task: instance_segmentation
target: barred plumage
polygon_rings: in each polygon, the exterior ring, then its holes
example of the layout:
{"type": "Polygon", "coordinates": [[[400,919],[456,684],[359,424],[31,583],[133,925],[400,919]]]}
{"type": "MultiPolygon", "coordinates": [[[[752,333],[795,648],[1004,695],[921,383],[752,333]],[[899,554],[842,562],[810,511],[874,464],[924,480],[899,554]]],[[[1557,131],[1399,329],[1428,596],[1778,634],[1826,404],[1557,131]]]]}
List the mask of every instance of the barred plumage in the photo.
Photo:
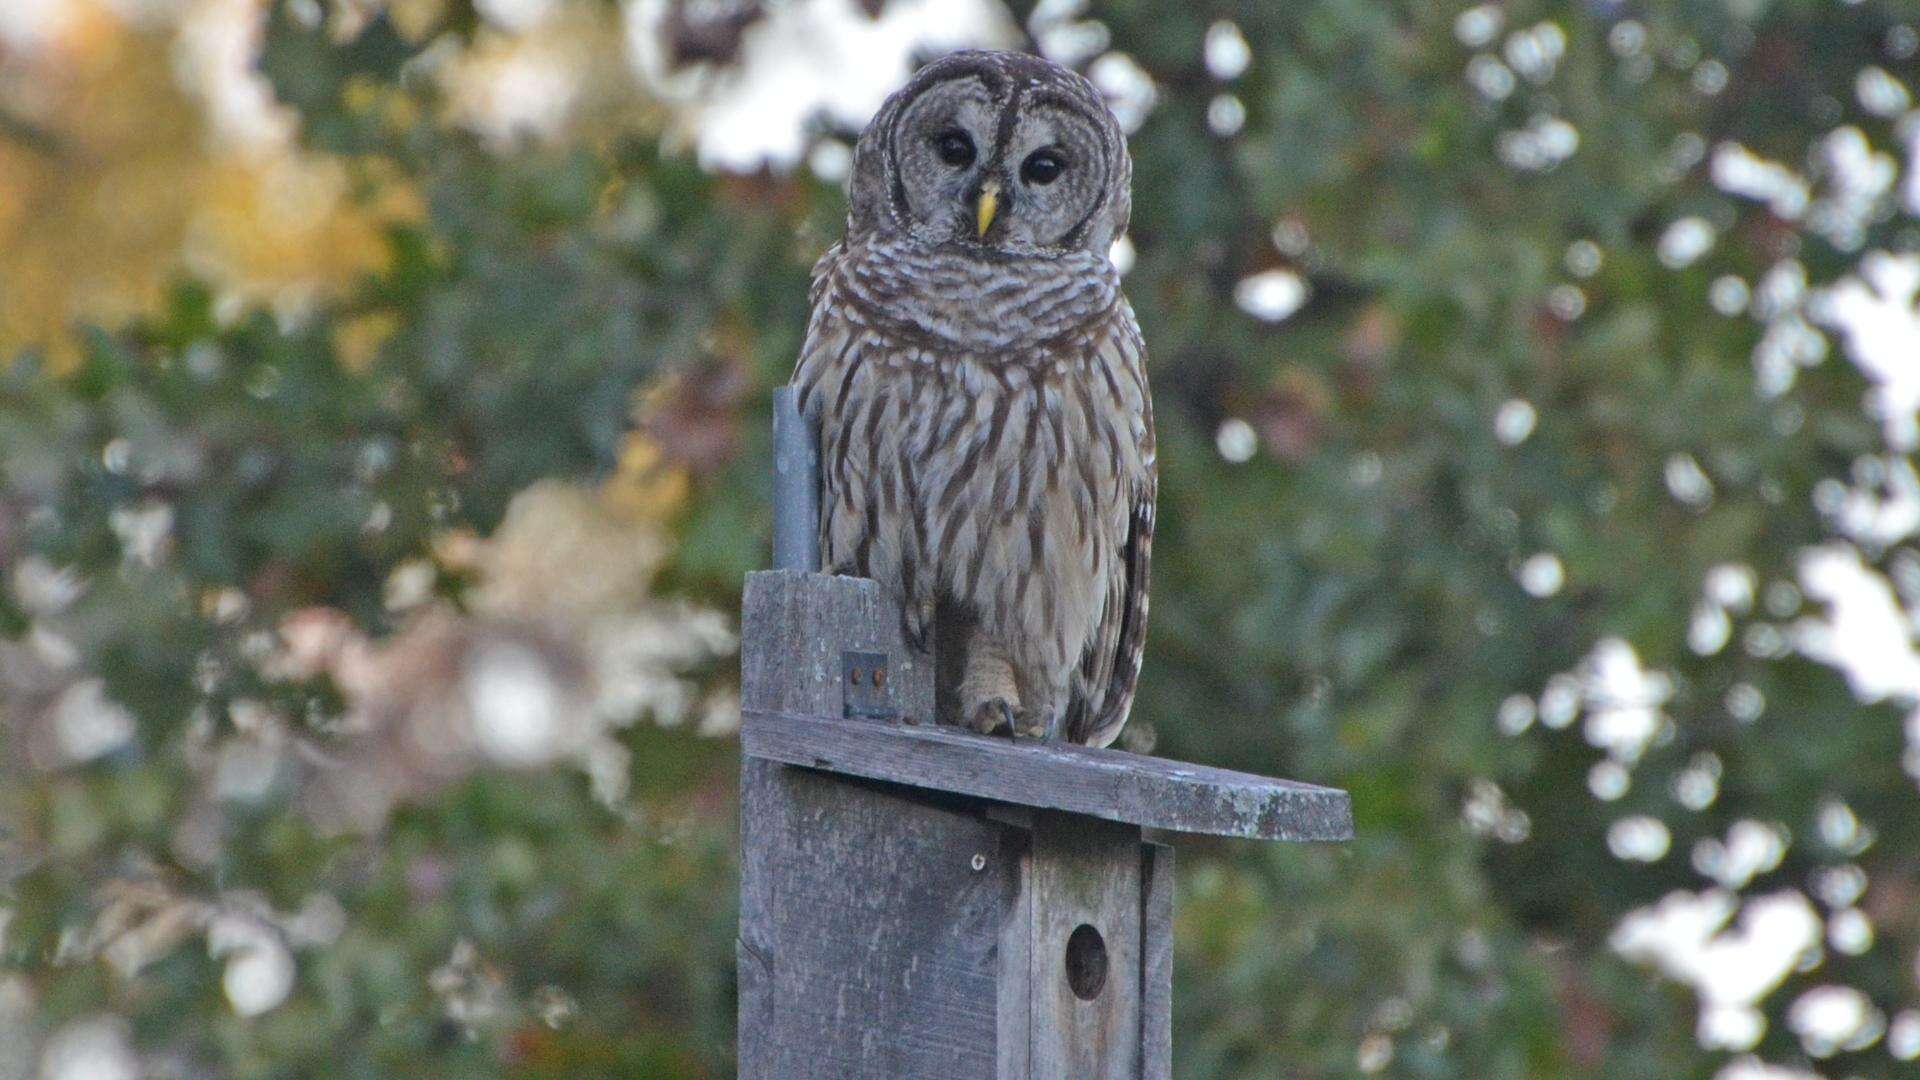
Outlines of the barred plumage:
{"type": "Polygon", "coordinates": [[[886,104],[857,147],[849,232],[816,266],[812,317],[795,376],[802,409],[822,431],[822,547],[825,569],[875,578],[901,598],[911,634],[923,640],[938,629],[941,719],[988,730],[1003,723],[1104,746],[1127,718],[1141,661],[1155,492],[1154,443],[1143,343],[1106,251],[1128,212],[1126,150],[1116,124],[1084,79],[1032,57],[966,52],[932,64],[886,104]],[[969,120],[982,133],[982,168],[963,170],[896,145],[966,131],[969,120]],[[1007,168],[1010,147],[1024,179],[1036,154],[1067,158],[1056,178],[1081,185],[1021,184],[1007,168]],[[1009,218],[995,222],[996,197],[979,193],[999,181],[1009,218]],[[1022,124],[1022,103],[1033,105],[1042,119],[1022,124]]]}

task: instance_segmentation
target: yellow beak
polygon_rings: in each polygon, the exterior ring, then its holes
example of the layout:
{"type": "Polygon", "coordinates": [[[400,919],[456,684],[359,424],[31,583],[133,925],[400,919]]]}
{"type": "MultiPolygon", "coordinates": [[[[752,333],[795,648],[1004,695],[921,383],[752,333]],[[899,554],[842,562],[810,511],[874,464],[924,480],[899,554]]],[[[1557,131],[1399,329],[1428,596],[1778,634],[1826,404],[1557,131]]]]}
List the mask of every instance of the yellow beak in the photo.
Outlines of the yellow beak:
{"type": "Polygon", "coordinates": [[[997,184],[988,183],[982,190],[978,198],[977,209],[977,237],[984,237],[996,215],[999,199],[999,189],[997,184]]]}

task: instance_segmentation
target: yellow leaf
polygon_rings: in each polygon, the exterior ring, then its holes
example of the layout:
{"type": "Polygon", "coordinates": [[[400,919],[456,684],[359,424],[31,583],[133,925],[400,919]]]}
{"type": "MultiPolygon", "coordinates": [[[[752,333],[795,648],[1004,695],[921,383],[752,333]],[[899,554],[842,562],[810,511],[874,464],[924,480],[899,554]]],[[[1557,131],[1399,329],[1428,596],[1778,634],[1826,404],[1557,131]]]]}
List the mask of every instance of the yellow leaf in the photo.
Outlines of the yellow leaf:
{"type": "Polygon", "coordinates": [[[690,494],[691,480],[685,468],[667,462],[659,446],[648,436],[639,432],[629,432],[615,472],[604,484],[602,496],[610,510],[624,517],[658,521],[666,520],[683,508],[690,494]]]}
{"type": "Polygon", "coordinates": [[[363,371],[369,366],[381,347],[399,328],[399,318],[391,312],[381,311],[353,317],[339,322],[334,329],[334,341],[337,355],[343,366],[352,371],[363,371]]]}

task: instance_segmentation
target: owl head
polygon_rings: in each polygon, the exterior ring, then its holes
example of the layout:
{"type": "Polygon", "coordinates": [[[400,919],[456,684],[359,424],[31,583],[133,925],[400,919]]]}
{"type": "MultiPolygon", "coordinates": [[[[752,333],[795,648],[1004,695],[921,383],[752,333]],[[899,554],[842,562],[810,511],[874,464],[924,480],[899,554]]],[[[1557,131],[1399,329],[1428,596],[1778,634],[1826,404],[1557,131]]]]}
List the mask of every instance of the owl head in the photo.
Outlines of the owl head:
{"type": "Polygon", "coordinates": [[[1122,130],[1096,88],[1084,77],[1039,57],[1003,51],[962,51],[931,62],[885,102],[856,144],[850,188],[849,234],[893,236],[975,252],[1045,256],[1087,251],[1105,255],[1114,239],[1125,230],[1130,210],[1131,165],[1122,130]]]}

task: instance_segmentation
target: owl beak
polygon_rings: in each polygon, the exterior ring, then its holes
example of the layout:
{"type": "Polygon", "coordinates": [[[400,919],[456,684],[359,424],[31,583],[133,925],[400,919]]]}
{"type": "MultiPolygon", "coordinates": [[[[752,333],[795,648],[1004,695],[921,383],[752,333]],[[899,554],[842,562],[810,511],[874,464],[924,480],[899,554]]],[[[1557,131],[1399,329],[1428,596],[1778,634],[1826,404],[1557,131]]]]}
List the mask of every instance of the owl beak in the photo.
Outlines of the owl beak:
{"type": "Polygon", "coordinates": [[[999,185],[991,182],[983,187],[977,199],[977,237],[983,238],[994,220],[999,206],[1000,192],[999,185]]]}

